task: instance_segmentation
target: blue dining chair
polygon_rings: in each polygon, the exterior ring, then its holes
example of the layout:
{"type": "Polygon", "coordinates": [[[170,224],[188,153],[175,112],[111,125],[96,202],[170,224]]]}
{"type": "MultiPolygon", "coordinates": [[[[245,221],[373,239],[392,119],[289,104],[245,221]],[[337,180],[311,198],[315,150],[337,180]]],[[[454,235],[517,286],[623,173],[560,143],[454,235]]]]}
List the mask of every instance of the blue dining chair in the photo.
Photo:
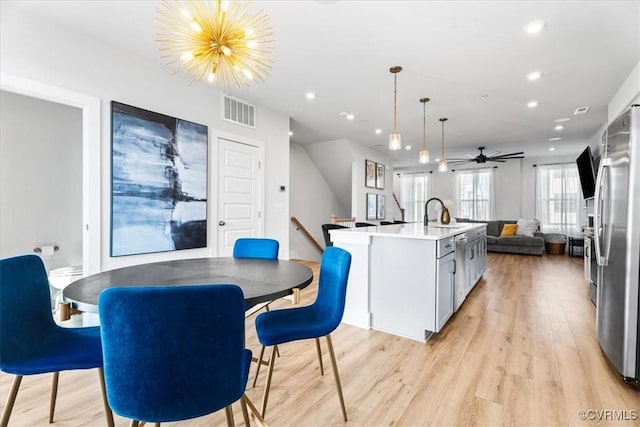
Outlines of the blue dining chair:
{"type": "MultiPolygon", "coordinates": [[[[274,260],[278,259],[279,243],[277,240],[266,238],[238,238],[234,244],[233,258],[239,258],[262,259],[274,260]]],[[[263,309],[269,312],[269,305],[274,301],[267,301],[248,308],[245,313],[245,317],[247,318],[253,315],[257,312],[263,309]]],[[[257,364],[253,386],[255,386],[261,365],[268,363],[263,360],[264,352],[264,347],[263,347],[258,358],[254,360],[257,364]]]]}
{"type": "Polygon", "coordinates": [[[266,238],[239,238],[234,242],[233,258],[267,259],[274,260],[278,258],[279,247],[279,243],[277,240],[266,238]]]}
{"type": "Polygon", "coordinates": [[[23,376],[47,373],[53,373],[52,389],[49,416],[49,423],[53,422],[60,371],[98,368],[107,424],[113,426],[113,416],[107,404],[104,384],[102,351],[99,327],[77,328],[66,328],[58,326],[53,319],[48,278],[41,258],[35,255],[24,255],[8,258],[0,259],[0,371],[15,375],[0,422],[1,427],[7,427],[23,376]]]}
{"type": "Polygon", "coordinates": [[[265,386],[261,410],[261,415],[265,417],[271,381],[275,362],[275,353],[278,345],[293,341],[307,339],[315,339],[322,372],[322,362],[319,338],[326,337],[344,420],[348,420],[336,361],[330,334],[340,323],[344,312],[347,284],[351,261],[351,254],[343,249],[331,246],[325,249],[321,262],[317,297],[314,303],[308,306],[277,310],[273,310],[259,315],[255,322],[258,338],[263,347],[272,346],[268,372],[265,386]]]}
{"type": "Polygon", "coordinates": [[[98,302],[101,326],[106,388],[108,402],[115,413],[133,420],[131,426],[137,426],[138,422],[157,423],[191,419],[209,414],[225,408],[228,425],[233,425],[232,403],[240,400],[245,423],[249,425],[247,405],[259,422],[264,424],[264,420],[245,394],[252,351],[245,349],[245,300],[241,289],[235,285],[188,285],[184,286],[154,286],[109,288],[101,293],[98,302]]]}

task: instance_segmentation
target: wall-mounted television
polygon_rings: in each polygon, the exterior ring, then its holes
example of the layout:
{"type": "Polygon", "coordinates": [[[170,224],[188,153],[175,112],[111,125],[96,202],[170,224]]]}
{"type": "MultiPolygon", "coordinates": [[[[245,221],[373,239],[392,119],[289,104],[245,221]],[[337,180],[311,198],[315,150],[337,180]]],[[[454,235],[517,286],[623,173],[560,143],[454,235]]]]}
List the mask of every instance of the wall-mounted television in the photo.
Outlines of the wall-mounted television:
{"type": "Polygon", "coordinates": [[[583,196],[585,199],[594,198],[596,179],[596,172],[593,155],[589,146],[587,146],[584,151],[580,154],[576,160],[583,196]]]}

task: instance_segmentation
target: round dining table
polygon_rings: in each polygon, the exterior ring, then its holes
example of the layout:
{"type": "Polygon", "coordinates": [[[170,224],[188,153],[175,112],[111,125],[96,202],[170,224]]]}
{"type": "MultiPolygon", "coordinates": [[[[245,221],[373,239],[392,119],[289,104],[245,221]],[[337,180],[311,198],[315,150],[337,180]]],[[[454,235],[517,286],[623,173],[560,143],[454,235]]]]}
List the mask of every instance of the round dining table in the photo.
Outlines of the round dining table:
{"type": "Polygon", "coordinates": [[[259,304],[289,295],[309,285],[313,279],[313,272],[308,266],[293,261],[235,258],[200,258],[164,261],[125,267],[94,274],[75,281],[63,289],[63,301],[70,303],[70,308],[83,312],[98,313],[98,297],[102,291],[108,288],[126,286],[168,286],[214,284],[234,284],[239,286],[244,293],[247,309],[259,304]]]}

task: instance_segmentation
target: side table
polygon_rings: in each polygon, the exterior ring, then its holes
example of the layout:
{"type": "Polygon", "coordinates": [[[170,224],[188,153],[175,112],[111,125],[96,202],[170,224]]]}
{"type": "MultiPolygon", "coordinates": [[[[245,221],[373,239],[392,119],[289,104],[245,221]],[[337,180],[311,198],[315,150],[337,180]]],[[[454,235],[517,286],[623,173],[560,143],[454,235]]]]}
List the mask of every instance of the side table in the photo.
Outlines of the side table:
{"type": "Polygon", "coordinates": [[[569,256],[583,256],[584,252],[584,235],[576,235],[572,236],[569,236],[568,241],[568,247],[569,245],[568,252],[569,256]],[[577,247],[582,249],[581,250],[579,254],[575,254],[575,249],[573,249],[577,247]]]}

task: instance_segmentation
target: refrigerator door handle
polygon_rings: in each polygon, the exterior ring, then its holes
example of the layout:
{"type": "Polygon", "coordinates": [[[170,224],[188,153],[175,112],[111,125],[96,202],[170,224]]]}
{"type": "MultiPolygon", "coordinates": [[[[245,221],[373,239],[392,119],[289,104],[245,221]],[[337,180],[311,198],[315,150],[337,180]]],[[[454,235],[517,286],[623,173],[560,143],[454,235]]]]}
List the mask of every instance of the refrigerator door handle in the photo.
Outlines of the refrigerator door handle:
{"type": "Polygon", "coordinates": [[[601,162],[596,180],[596,186],[594,198],[595,202],[594,217],[594,239],[597,265],[606,266],[609,260],[604,255],[604,241],[603,239],[605,234],[604,229],[606,226],[603,220],[604,212],[603,213],[604,203],[603,196],[608,196],[609,191],[606,191],[605,186],[608,182],[604,177],[610,166],[610,158],[604,158],[601,162]]]}

